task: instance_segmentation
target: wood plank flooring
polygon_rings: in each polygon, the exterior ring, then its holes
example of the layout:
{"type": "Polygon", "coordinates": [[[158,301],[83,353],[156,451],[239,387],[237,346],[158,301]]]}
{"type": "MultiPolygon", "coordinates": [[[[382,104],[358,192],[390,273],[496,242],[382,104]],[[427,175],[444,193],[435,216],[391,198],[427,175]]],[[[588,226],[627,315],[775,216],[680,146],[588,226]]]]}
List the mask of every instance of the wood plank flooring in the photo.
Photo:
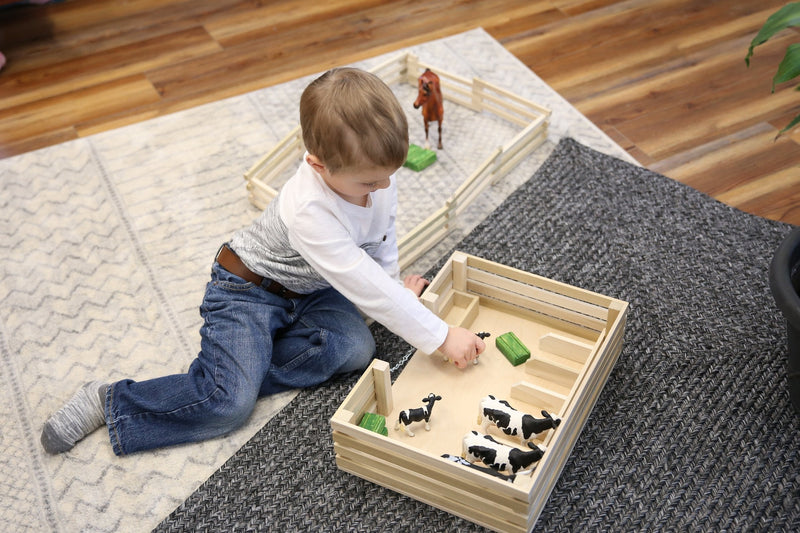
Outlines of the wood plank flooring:
{"type": "Polygon", "coordinates": [[[788,29],[757,49],[748,69],[743,61],[750,41],[769,15],[783,5],[785,0],[443,0],[431,1],[332,0],[324,3],[298,0],[257,1],[231,0],[67,0],[56,4],[0,7],[0,49],[9,61],[0,74],[0,157],[6,157],[239,94],[479,26],[483,28],[644,165],[747,212],[800,226],[800,128],[775,140],[778,131],[800,111],[800,93],[792,90],[797,84],[783,84],[771,95],[771,79],[788,44],[800,41],[800,33],[788,29]]]}

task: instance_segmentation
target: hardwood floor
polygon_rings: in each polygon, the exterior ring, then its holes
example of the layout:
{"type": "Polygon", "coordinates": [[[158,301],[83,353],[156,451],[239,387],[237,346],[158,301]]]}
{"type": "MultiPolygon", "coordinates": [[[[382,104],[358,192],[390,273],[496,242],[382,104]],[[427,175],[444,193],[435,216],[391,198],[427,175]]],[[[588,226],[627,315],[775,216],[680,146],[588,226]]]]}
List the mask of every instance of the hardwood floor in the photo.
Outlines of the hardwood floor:
{"type": "Polygon", "coordinates": [[[757,49],[748,70],[743,61],[750,41],[770,14],[786,3],[782,0],[581,0],[426,1],[332,0],[325,3],[296,0],[261,1],[225,0],[70,0],[48,5],[16,5],[0,9],[0,49],[9,61],[0,74],[0,157],[6,157],[286,81],[304,75],[481,26],[644,165],[747,212],[800,225],[800,128],[775,140],[776,133],[800,110],[800,95],[789,82],[770,93],[772,77],[788,44],[800,41],[799,33],[788,29],[757,49]]]}

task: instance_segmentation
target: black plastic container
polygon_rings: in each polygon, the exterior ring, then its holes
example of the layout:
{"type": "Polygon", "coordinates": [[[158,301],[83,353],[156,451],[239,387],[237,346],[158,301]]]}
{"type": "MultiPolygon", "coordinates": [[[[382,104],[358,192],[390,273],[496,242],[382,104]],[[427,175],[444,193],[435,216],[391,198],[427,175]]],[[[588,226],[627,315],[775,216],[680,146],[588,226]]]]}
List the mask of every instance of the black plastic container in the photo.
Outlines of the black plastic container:
{"type": "Polygon", "coordinates": [[[790,398],[796,412],[800,413],[800,227],[797,227],[784,239],[778,248],[772,260],[769,277],[771,290],[776,303],[786,319],[788,352],[787,377],[790,398]]]}

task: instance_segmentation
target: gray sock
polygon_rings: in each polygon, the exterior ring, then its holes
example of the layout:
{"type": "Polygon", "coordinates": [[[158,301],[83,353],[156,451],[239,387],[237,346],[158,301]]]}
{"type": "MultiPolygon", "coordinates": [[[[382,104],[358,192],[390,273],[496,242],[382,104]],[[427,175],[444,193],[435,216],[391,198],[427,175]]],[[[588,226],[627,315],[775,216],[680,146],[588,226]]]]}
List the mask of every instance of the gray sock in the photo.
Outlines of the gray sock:
{"type": "Polygon", "coordinates": [[[41,437],[41,442],[45,450],[52,455],[70,450],[78,441],[105,424],[104,407],[106,393],[108,384],[99,381],[95,381],[86,384],[78,390],[68,402],[45,422],[41,437]]]}

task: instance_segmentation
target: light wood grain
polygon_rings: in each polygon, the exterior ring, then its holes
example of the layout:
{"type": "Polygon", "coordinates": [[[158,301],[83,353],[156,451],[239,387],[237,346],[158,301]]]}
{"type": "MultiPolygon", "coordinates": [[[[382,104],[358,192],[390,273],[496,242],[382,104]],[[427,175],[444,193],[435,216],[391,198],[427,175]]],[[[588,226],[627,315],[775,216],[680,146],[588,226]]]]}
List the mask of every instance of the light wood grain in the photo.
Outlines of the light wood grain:
{"type": "Polygon", "coordinates": [[[798,176],[800,132],[774,139],[780,129],[800,111],[800,95],[787,83],[770,94],[770,80],[787,45],[800,40],[796,31],[786,30],[758,49],[748,69],[743,62],[748,43],[769,15],[783,5],[785,0],[442,0],[438,2],[362,0],[248,2],[240,0],[70,0],[41,6],[4,6],[0,12],[0,48],[9,61],[0,74],[0,157],[6,157],[266,87],[329,68],[481,26],[644,165],[751,213],[800,225],[800,187],[798,176]]]}

